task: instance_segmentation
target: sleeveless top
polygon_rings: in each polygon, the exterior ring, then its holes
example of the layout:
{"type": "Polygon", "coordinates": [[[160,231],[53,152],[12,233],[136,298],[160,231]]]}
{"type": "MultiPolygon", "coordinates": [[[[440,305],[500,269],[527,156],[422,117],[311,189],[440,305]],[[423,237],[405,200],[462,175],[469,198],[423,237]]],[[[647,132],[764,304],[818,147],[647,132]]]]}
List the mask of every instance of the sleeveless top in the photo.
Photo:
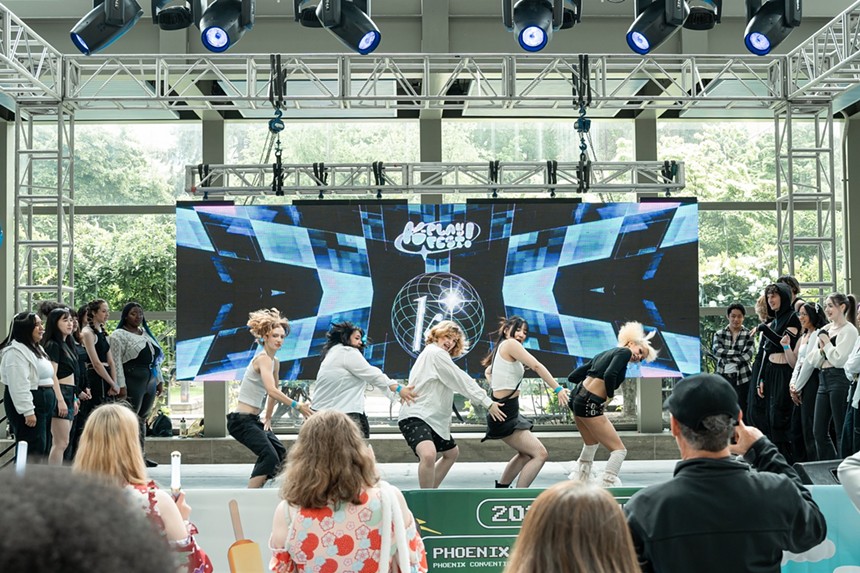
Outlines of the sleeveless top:
{"type": "Polygon", "coordinates": [[[525,368],[523,364],[516,360],[512,362],[508,361],[501,357],[498,351],[494,355],[492,366],[491,386],[494,391],[499,390],[514,390],[523,378],[525,368]]]}
{"type": "Polygon", "coordinates": [[[107,356],[110,349],[110,344],[104,331],[104,329],[100,330],[93,329],[96,339],[94,347],[100,362],[107,363],[107,356]]]}
{"type": "MultiPolygon", "coordinates": [[[[254,360],[262,353],[258,353],[248,365],[242,380],[239,391],[238,401],[253,407],[262,409],[265,405],[265,400],[267,395],[265,387],[262,380],[261,374],[254,369],[254,360]]],[[[275,364],[273,360],[272,369],[272,373],[274,373],[275,364]]]]}
{"type": "Polygon", "coordinates": [[[37,365],[36,372],[39,379],[38,386],[43,387],[53,386],[54,371],[50,360],[46,357],[39,357],[37,360],[37,365]]]}

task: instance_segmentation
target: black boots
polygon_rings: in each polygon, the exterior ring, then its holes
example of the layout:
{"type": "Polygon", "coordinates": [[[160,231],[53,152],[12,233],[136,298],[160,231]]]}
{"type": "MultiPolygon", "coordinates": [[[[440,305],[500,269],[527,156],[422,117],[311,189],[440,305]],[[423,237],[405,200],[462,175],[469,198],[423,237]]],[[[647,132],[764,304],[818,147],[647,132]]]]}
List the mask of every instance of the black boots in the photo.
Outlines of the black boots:
{"type": "Polygon", "coordinates": [[[511,487],[511,484],[501,484],[497,479],[495,482],[495,488],[504,488],[506,489],[511,487]]]}

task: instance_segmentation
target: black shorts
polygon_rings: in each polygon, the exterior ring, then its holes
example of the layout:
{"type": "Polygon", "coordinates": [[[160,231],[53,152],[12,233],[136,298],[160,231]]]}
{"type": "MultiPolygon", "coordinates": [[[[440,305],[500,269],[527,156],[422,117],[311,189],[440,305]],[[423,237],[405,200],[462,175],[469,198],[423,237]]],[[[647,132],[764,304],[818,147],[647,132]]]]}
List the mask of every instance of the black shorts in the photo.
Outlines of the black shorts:
{"type": "Polygon", "coordinates": [[[580,384],[575,387],[570,399],[569,407],[573,412],[575,416],[586,418],[593,418],[604,414],[606,398],[602,398],[588,391],[584,385],[580,384]]]}
{"type": "Polygon", "coordinates": [[[347,416],[355,422],[359,429],[362,434],[363,438],[369,439],[370,435],[370,428],[368,419],[365,413],[348,413],[347,416]]]}
{"type": "Polygon", "coordinates": [[[58,407],[55,406],[52,417],[60,419],[64,419],[72,421],[74,417],[74,404],[76,393],[76,387],[72,384],[60,384],[60,389],[68,411],[66,416],[64,417],[59,416],[59,412],[58,407]]]}
{"type": "Polygon", "coordinates": [[[418,444],[424,441],[433,441],[437,452],[442,452],[450,450],[458,446],[453,438],[445,439],[440,436],[424,421],[418,418],[411,417],[399,421],[399,427],[402,434],[410,447],[417,456],[416,448],[418,444]]]}

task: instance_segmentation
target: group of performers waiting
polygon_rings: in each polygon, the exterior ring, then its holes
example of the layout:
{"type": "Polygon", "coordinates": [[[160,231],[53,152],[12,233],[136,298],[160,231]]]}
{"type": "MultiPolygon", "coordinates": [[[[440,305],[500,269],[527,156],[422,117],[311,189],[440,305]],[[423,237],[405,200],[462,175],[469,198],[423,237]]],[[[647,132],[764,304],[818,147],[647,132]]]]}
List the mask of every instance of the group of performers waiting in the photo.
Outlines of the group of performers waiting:
{"type": "Polygon", "coordinates": [[[418,474],[420,488],[438,488],[460,454],[451,432],[451,408],[455,392],[486,408],[488,429],[484,439],[501,439],[515,451],[495,487],[529,487],[547,460],[547,451],[531,431],[533,423],[520,414],[519,393],[526,367],[536,373],[572,412],[585,444],[570,478],[587,482],[598,445],[604,445],[611,453],[600,483],[607,487],[619,485],[618,474],[627,452],[617,432],[604,415],[604,407],[624,380],[628,362],[653,361],[657,354],[641,324],[632,321],[619,328],[618,346],[600,353],[570,374],[572,393],[558,383],[544,366],[522,345],[528,334],[528,324],[518,315],[503,320],[494,336],[492,349],[482,362],[493,393],[489,396],[471,377],[454,363],[470,343],[454,321],[440,321],[426,332],[425,347],[413,364],[407,385],[398,384],[364,359],[364,331],[350,322],[334,323],[328,333],[318,377],[309,402],[297,402],[279,390],[277,383],[279,368],[276,354],[289,330],[288,322],[275,308],[251,312],[247,325],[262,349],[248,366],[240,386],[238,407],[228,415],[228,432],[258,456],[248,486],[261,487],[276,474],[287,452],[269,426],[276,401],[300,411],[307,418],[317,411],[337,410],[353,419],[366,439],[370,433],[364,406],[364,392],[368,383],[387,391],[391,400],[401,400],[398,427],[419,461],[418,474]]]}
{"type": "Polygon", "coordinates": [[[853,295],[835,292],[827,296],[822,304],[798,299],[799,285],[794,277],[784,276],[766,288],[756,307],[760,324],[751,329],[744,328],[745,308],[739,304],[729,305],[727,312],[728,324],[714,334],[711,352],[717,361],[716,370],[734,385],[746,420],[763,431],[790,463],[845,458],[860,450],[860,418],[857,414],[860,394],[857,389],[857,379],[860,372],[860,340],[857,327],[857,301],[853,295]]]}

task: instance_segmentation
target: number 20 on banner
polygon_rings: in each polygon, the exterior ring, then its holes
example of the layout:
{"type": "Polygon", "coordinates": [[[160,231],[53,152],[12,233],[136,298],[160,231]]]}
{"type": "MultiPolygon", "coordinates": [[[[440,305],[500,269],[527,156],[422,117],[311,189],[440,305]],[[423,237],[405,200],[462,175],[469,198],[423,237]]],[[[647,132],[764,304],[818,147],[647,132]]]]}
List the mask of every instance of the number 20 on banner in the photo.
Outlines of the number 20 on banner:
{"type": "Polygon", "coordinates": [[[487,499],[481,502],[477,508],[477,520],[480,525],[487,529],[512,528],[519,529],[534,499],[522,498],[502,498],[500,499],[487,499]]]}

